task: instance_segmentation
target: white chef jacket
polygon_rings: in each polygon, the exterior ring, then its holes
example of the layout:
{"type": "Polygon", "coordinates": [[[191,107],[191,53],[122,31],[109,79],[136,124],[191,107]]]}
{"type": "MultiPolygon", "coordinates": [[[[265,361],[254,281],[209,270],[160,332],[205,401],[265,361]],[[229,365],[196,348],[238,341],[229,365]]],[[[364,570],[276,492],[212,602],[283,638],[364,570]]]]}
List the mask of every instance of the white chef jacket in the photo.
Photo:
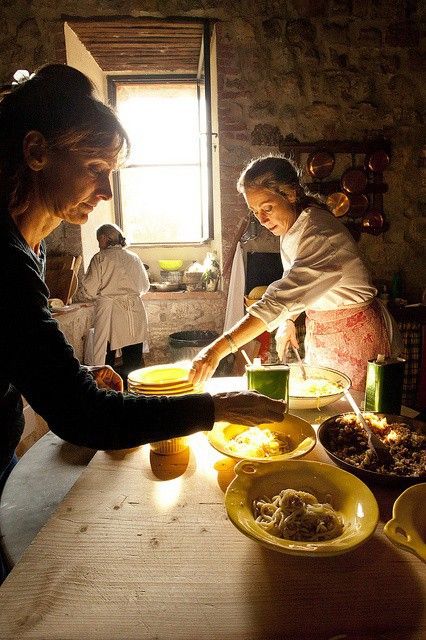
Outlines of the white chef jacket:
{"type": "Polygon", "coordinates": [[[100,251],[94,255],[77,293],[74,297],[74,301],[95,301],[95,306],[93,362],[88,364],[104,364],[108,341],[112,351],[126,346],[146,342],[148,338],[148,327],[146,311],[141,296],[149,290],[150,284],[146,270],[139,256],[119,245],[116,245],[100,251]]]}
{"type": "Polygon", "coordinates": [[[270,284],[262,299],[249,307],[248,313],[260,319],[266,324],[269,331],[273,331],[284,321],[288,319],[294,320],[299,314],[307,309],[327,311],[372,301],[378,290],[373,286],[368,272],[358,253],[356,244],[347,228],[327,211],[318,207],[312,206],[303,211],[286,234],[281,237],[280,248],[283,270],[283,275],[281,279],[270,284]]]}

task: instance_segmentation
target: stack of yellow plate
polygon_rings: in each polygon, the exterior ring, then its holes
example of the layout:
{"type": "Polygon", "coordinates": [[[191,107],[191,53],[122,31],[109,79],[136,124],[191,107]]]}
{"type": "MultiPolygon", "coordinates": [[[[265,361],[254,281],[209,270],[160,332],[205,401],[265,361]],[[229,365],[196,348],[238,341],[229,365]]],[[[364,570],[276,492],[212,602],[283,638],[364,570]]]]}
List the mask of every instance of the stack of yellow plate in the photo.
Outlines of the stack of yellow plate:
{"type": "MultiPolygon", "coordinates": [[[[159,395],[176,396],[191,393],[199,393],[202,389],[199,387],[195,388],[188,380],[189,370],[189,366],[185,367],[178,364],[166,364],[148,367],[131,372],[128,376],[128,391],[142,395],[159,395]]],[[[164,454],[170,454],[179,453],[188,447],[187,437],[177,437],[174,438],[151,443],[151,448],[155,453],[164,454]]]]}
{"type": "Polygon", "coordinates": [[[166,364],[148,367],[131,372],[128,377],[128,390],[133,393],[145,395],[179,395],[198,392],[188,380],[189,369],[177,364],[166,364]]]}

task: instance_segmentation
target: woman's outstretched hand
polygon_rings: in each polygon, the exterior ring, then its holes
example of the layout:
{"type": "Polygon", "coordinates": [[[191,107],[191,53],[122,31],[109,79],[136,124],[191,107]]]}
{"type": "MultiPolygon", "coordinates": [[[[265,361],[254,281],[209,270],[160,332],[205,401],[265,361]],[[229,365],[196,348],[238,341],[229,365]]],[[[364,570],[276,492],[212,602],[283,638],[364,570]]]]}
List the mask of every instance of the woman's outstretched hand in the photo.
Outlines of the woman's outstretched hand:
{"type": "Polygon", "coordinates": [[[212,377],[221,360],[221,357],[216,348],[207,346],[199,352],[192,362],[192,366],[189,372],[189,380],[193,385],[202,384],[212,377]]]}
{"type": "Polygon", "coordinates": [[[292,320],[288,320],[281,324],[278,328],[275,336],[276,348],[278,356],[281,362],[285,361],[286,351],[287,353],[288,346],[292,346],[298,349],[299,345],[296,335],[296,331],[295,324],[292,320]]]}
{"type": "Polygon", "coordinates": [[[123,392],[124,387],[122,378],[120,376],[111,366],[107,365],[101,365],[99,366],[91,366],[87,367],[89,371],[92,375],[96,382],[99,388],[111,389],[115,391],[123,392]]]}
{"type": "Polygon", "coordinates": [[[250,391],[232,391],[234,392],[218,393],[213,396],[215,411],[215,421],[223,421],[250,426],[274,422],[281,422],[284,418],[286,410],[286,404],[284,401],[272,399],[256,392],[250,391]]]}

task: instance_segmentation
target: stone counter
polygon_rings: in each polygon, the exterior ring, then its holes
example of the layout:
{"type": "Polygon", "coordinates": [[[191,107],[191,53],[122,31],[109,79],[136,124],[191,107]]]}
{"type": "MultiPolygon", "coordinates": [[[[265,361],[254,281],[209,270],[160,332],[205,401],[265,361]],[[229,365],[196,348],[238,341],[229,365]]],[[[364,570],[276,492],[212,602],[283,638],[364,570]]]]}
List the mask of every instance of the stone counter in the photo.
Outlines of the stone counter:
{"type": "Polygon", "coordinates": [[[161,364],[170,361],[169,340],[170,334],[180,331],[193,330],[205,330],[216,331],[219,335],[222,331],[226,304],[226,294],[220,291],[216,292],[197,292],[178,291],[174,292],[149,292],[142,297],[148,316],[149,338],[149,353],[145,354],[145,365],[161,364]]]}

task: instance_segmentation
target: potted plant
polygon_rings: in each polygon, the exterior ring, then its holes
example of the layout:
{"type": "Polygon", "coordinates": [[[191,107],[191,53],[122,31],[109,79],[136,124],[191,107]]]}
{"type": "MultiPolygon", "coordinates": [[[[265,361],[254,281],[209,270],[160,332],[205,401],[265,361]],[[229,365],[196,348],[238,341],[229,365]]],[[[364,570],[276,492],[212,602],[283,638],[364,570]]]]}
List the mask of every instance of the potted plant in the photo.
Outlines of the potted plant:
{"type": "Polygon", "coordinates": [[[206,258],[204,262],[204,270],[202,275],[202,279],[203,287],[208,291],[216,291],[218,284],[220,273],[220,267],[217,256],[215,252],[211,253],[208,253],[206,258]]]}

